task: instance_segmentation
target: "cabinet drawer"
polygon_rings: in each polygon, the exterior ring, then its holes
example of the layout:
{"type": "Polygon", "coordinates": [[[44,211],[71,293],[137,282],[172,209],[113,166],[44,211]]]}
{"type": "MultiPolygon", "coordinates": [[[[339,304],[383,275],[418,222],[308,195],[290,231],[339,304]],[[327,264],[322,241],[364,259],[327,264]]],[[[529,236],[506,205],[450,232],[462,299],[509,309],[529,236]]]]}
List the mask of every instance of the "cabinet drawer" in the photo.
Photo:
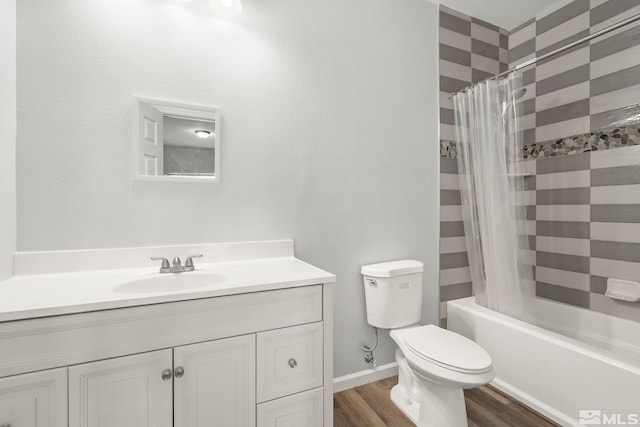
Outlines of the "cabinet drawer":
{"type": "Polygon", "coordinates": [[[287,427],[291,426],[302,427],[322,427],[323,423],[323,388],[316,389],[296,394],[257,405],[257,427],[287,427]]]}
{"type": "Polygon", "coordinates": [[[257,334],[257,401],[261,402],[322,386],[323,376],[323,322],[309,324],[270,331],[257,334]]]}

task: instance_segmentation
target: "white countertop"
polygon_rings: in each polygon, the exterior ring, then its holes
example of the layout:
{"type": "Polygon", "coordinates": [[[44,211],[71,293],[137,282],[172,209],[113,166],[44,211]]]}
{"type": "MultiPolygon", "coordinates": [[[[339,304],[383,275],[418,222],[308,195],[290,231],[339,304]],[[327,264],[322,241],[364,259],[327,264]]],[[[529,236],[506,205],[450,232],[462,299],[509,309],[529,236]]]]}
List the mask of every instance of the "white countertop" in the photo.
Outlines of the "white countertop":
{"type": "Polygon", "coordinates": [[[118,291],[118,287],[134,280],[171,275],[158,273],[159,265],[142,268],[126,268],[46,274],[21,275],[0,283],[0,322],[127,307],[246,293],[335,282],[335,276],[291,256],[279,256],[268,258],[258,258],[211,263],[200,262],[196,264],[196,272],[178,273],[182,275],[211,273],[225,276],[214,285],[188,289],[180,289],[149,292],[124,293],[118,291]]]}

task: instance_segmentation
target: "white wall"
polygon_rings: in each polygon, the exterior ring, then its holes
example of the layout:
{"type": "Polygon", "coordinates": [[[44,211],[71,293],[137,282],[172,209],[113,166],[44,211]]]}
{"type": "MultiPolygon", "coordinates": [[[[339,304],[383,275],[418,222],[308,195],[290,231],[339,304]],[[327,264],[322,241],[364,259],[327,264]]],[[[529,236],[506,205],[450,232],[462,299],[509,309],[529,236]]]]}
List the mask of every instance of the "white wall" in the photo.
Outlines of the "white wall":
{"type": "Polygon", "coordinates": [[[16,246],[16,214],[15,159],[16,113],[16,5],[15,0],[0,0],[0,158],[0,281],[10,277],[12,273],[13,252],[16,246]]]}
{"type": "MultiPolygon", "coordinates": [[[[54,2],[20,0],[18,7],[18,248],[24,250],[119,247],[138,245],[295,238],[299,257],[339,275],[336,296],[336,377],[365,368],[359,347],[372,337],[366,323],[360,265],[410,256],[425,261],[425,321],[438,321],[438,145],[437,8],[425,0],[324,0],[243,0],[244,12],[229,22],[204,16],[173,0],[61,0],[54,2]],[[220,106],[223,113],[222,182],[219,186],[132,182],[130,175],[130,103],[132,94],[220,106]]],[[[381,364],[392,360],[393,347],[385,335],[378,357],[381,364]]]]}

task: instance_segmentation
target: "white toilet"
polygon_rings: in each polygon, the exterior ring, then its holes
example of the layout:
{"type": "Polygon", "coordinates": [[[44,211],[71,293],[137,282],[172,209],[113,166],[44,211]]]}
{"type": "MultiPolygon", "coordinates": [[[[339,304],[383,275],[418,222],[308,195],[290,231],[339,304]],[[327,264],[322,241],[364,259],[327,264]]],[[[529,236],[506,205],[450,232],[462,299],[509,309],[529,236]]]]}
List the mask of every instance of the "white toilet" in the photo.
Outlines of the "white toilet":
{"type": "Polygon", "coordinates": [[[374,327],[391,330],[390,335],[400,347],[395,356],[399,367],[399,382],[391,391],[391,400],[419,427],[467,427],[467,422],[463,389],[476,387],[490,382],[494,377],[491,358],[487,352],[476,343],[460,335],[433,325],[419,326],[422,306],[422,281],[423,263],[412,260],[402,260],[362,266],[361,272],[364,277],[364,282],[368,323],[374,327]]]}

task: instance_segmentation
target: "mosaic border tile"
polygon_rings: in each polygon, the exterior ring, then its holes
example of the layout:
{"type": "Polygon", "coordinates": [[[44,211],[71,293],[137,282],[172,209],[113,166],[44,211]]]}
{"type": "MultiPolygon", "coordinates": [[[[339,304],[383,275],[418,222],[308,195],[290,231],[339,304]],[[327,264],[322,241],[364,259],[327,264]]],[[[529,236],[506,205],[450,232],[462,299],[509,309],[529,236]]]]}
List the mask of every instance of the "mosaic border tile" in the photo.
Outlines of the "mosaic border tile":
{"type": "MultiPolygon", "coordinates": [[[[567,137],[555,140],[529,144],[523,147],[522,160],[534,160],[557,157],[631,146],[640,145],[640,122],[626,126],[620,127],[611,127],[599,131],[567,137]]],[[[445,140],[440,140],[440,157],[453,159],[457,158],[457,150],[455,141],[445,140]]]]}
{"type": "Polygon", "coordinates": [[[630,146],[636,145],[640,145],[640,122],[622,127],[613,127],[589,133],[548,141],[530,144],[523,147],[522,157],[524,160],[549,158],[583,153],[630,146]]]}
{"type": "Polygon", "coordinates": [[[444,158],[457,159],[457,149],[455,141],[445,140],[440,140],[440,157],[444,158]]]}

